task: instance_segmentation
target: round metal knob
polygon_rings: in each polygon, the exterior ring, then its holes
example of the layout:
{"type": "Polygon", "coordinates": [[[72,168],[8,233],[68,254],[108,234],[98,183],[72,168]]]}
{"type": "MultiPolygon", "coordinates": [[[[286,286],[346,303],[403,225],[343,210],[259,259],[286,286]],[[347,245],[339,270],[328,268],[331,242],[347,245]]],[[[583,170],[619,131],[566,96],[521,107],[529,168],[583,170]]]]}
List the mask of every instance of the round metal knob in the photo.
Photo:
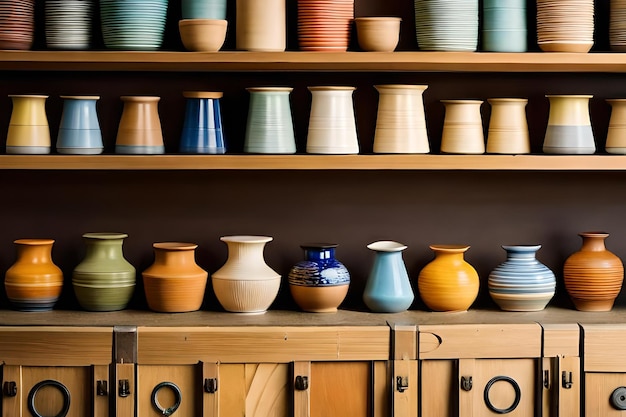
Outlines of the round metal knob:
{"type": "Polygon", "coordinates": [[[497,414],[507,414],[511,412],[516,409],[520,402],[521,398],[521,390],[519,385],[513,378],[506,376],[496,376],[489,381],[486,385],[484,391],[484,401],[488,408],[493,412],[497,414]],[[493,385],[498,381],[502,381],[507,382],[512,386],[515,392],[515,397],[513,403],[507,408],[498,408],[494,406],[489,397],[489,393],[493,385]]]}
{"type": "Polygon", "coordinates": [[[610,398],[610,402],[613,407],[618,410],[626,410],[626,387],[622,386],[615,389],[612,393],[610,398]]]}
{"type": "Polygon", "coordinates": [[[57,381],[53,380],[45,380],[38,383],[29,391],[28,398],[28,408],[33,417],[43,417],[36,408],[35,403],[35,398],[38,392],[42,387],[47,386],[51,386],[55,387],[60,391],[63,396],[63,406],[61,410],[55,417],[65,417],[69,411],[70,405],[70,393],[67,387],[61,383],[57,381]]]}
{"type": "Polygon", "coordinates": [[[164,416],[169,416],[173,414],[179,407],[182,401],[182,394],[180,388],[175,384],[171,382],[162,382],[155,386],[152,392],[152,403],[156,410],[164,416]],[[174,394],[175,398],[175,403],[170,407],[166,408],[162,407],[158,400],[157,396],[159,391],[165,387],[166,387],[172,390],[174,394]]]}

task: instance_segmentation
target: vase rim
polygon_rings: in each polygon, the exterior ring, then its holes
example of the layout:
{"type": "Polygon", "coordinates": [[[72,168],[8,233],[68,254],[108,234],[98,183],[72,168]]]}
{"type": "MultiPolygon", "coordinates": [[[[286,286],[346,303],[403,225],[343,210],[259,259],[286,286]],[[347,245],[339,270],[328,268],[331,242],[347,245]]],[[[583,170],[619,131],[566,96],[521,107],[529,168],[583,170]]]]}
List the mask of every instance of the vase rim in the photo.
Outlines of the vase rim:
{"type": "Polygon", "coordinates": [[[101,96],[90,96],[84,95],[86,96],[74,95],[63,95],[59,96],[61,99],[72,100],[99,100],[101,96]]]}
{"type": "Polygon", "coordinates": [[[293,87],[249,87],[245,89],[249,92],[289,92],[293,91],[293,87]]]}
{"type": "Polygon", "coordinates": [[[157,242],[153,244],[153,248],[158,249],[162,249],[174,251],[183,251],[197,249],[198,245],[194,243],[182,242],[157,242]]]}
{"type": "Polygon", "coordinates": [[[593,95],[583,95],[585,94],[577,95],[571,95],[563,94],[565,95],[559,94],[548,94],[544,97],[551,98],[590,98],[588,99],[593,98],[593,95]]]}
{"type": "Polygon", "coordinates": [[[356,87],[348,86],[310,86],[306,88],[310,91],[352,91],[356,90],[356,87]]]}
{"type": "Polygon", "coordinates": [[[490,103],[497,102],[502,102],[521,103],[527,103],[529,100],[525,98],[491,98],[486,100],[490,103]]]}
{"type": "Polygon", "coordinates": [[[442,103],[445,104],[481,104],[485,101],[482,100],[466,99],[444,99],[439,101],[442,103]]]}
{"type": "Polygon", "coordinates": [[[501,246],[504,250],[531,252],[537,251],[543,246],[540,244],[517,244],[513,245],[503,245],[501,246]]]}
{"type": "Polygon", "coordinates": [[[264,243],[272,241],[273,237],[268,236],[252,235],[232,235],[228,236],[223,236],[219,239],[224,242],[250,243],[264,243]]]}
{"type": "Polygon", "coordinates": [[[608,237],[609,235],[609,233],[608,232],[600,231],[586,231],[588,232],[583,232],[579,233],[579,236],[584,237],[608,237]]]}
{"type": "Polygon", "coordinates": [[[407,249],[407,246],[401,243],[394,241],[388,240],[383,241],[378,241],[368,244],[367,247],[368,249],[381,252],[398,252],[407,249]]]}
{"type": "Polygon", "coordinates": [[[410,89],[414,90],[423,91],[427,89],[428,85],[405,84],[384,84],[382,85],[375,85],[373,86],[377,89],[388,89],[393,90],[398,89],[410,89]]]}
{"type": "Polygon", "coordinates": [[[365,16],[363,17],[355,17],[354,20],[357,21],[402,21],[402,17],[390,16],[365,16]]]}
{"type": "Polygon", "coordinates": [[[128,234],[124,233],[114,232],[90,232],[82,235],[83,238],[92,239],[110,240],[117,239],[123,239],[128,237],[128,234]]]}
{"type": "Polygon", "coordinates": [[[433,244],[428,247],[434,251],[444,252],[451,253],[461,253],[467,251],[471,247],[470,245],[450,244],[433,244]]]}
{"type": "Polygon", "coordinates": [[[157,96],[122,96],[119,98],[123,101],[130,102],[156,102],[160,101],[161,98],[157,96]]]}
{"type": "Polygon", "coordinates": [[[11,98],[35,98],[46,99],[50,96],[46,95],[35,95],[15,94],[11,94],[7,96],[11,98]]]}
{"type": "Polygon", "coordinates": [[[223,97],[223,92],[201,91],[184,91],[182,95],[186,98],[211,99],[218,99],[223,97]]]}
{"type": "Polygon", "coordinates": [[[23,245],[28,245],[32,246],[39,245],[47,245],[52,244],[56,241],[54,239],[40,238],[21,238],[23,239],[18,239],[13,242],[14,244],[23,245]]]}
{"type": "Polygon", "coordinates": [[[310,242],[305,243],[299,246],[303,249],[330,249],[338,247],[338,244],[334,243],[311,242],[310,242]]]}

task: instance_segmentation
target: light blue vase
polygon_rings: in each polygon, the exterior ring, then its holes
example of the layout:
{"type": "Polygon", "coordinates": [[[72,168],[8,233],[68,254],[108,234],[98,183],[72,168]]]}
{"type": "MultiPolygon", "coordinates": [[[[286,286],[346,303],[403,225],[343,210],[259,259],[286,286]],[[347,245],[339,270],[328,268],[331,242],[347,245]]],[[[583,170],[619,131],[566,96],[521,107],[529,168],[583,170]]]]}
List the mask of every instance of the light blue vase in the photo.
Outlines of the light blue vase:
{"type": "Polygon", "coordinates": [[[227,0],[181,0],[182,16],[183,19],[211,19],[224,20],[226,19],[227,5],[227,0]]]}
{"type": "Polygon", "coordinates": [[[292,154],[296,152],[295,136],[290,104],[290,94],[293,89],[289,87],[256,87],[247,89],[250,93],[250,100],[244,146],[244,152],[249,153],[278,154],[292,154]]]}
{"type": "Polygon", "coordinates": [[[103,150],[103,141],[96,108],[96,102],[101,97],[95,96],[60,96],[64,99],[63,110],[58,133],[56,145],[57,152],[64,154],[100,154],[103,150]]]}
{"type": "Polygon", "coordinates": [[[485,51],[498,52],[526,52],[527,48],[527,17],[526,4],[525,0],[485,0],[483,3],[482,49],[485,51]]]}
{"type": "Polygon", "coordinates": [[[377,241],[366,246],[375,252],[374,263],[370,272],[363,295],[363,299],[367,307],[374,312],[383,313],[395,313],[407,310],[410,306],[414,299],[414,295],[402,256],[402,251],[408,247],[395,241],[377,241]]]}

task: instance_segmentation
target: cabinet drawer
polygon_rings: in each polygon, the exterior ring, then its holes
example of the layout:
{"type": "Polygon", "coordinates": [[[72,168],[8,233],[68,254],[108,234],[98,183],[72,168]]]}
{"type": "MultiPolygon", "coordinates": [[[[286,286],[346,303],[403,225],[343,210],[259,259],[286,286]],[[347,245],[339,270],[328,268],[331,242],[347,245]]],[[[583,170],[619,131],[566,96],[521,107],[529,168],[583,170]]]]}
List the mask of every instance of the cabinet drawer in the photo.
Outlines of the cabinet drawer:
{"type": "Polygon", "coordinates": [[[584,372],[626,372],[626,349],[623,348],[626,344],[626,324],[596,324],[592,325],[582,325],[584,342],[583,343],[584,361],[584,372]]]}
{"type": "Polygon", "coordinates": [[[623,417],[626,413],[626,373],[601,373],[589,372],[584,375],[585,381],[585,417],[623,417]]]}

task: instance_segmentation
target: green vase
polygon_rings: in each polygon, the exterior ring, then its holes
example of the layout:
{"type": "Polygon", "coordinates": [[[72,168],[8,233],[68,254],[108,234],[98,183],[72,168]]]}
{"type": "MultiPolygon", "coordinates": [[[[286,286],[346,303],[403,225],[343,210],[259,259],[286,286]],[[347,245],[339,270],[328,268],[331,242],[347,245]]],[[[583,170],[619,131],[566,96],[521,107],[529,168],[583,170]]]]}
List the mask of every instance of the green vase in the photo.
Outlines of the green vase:
{"type": "Polygon", "coordinates": [[[124,257],[122,249],[123,241],[129,235],[121,233],[85,233],[83,237],[86,247],[86,253],[82,262],[74,268],[72,281],[75,294],[81,307],[89,311],[113,311],[125,309],[133,294],[136,283],[136,269],[124,257]]]}

